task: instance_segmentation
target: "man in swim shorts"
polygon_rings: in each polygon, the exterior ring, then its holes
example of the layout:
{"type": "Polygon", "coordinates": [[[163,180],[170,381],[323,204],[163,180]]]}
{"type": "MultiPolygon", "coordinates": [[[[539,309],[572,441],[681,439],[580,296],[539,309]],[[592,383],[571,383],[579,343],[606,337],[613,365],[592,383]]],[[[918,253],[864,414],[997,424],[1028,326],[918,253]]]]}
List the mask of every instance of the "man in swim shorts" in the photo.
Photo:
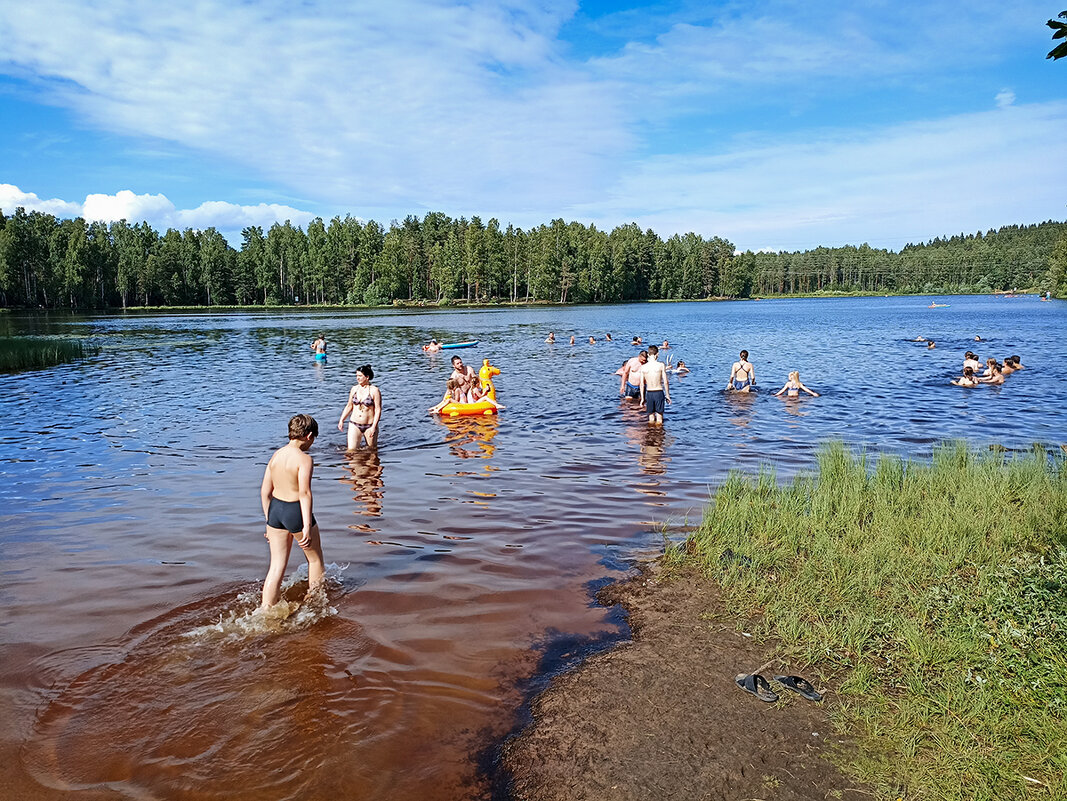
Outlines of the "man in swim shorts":
{"type": "Polygon", "coordinates": [[[311,481],[314,461],[308,452],[318,434],[318,424],[310,415],[298,414],[289,421],[289,442],[273,454],[266,468],[261,488],[261,501],[266,524],[265,536],[270,546],[270,566],[263,586],[261,608],[268,608],[279,602],[281,586],[294,538],[303,551],[308,563],[309,594],[323,583],[324,565],[319,532],[312,510],[311,481]]]}
{"type": "Polygon", "coordinates": [[[622,397],[635,399],[640,397],[640,372],[648,359],[648,352],[643,350],[637,356],[629,358],[617,372],[620,376],[620,386],[619,393],[622,397]]]}
{"type": "Polygon", "coordinates": [[[649,425],[662,425],[665,405],[671,403],[667,373],[664,364],[658,360],[658,346],[650,345],[648,349],[648,360],[641,370],[640,375],[640,401],[645,403],[649,425]]]}

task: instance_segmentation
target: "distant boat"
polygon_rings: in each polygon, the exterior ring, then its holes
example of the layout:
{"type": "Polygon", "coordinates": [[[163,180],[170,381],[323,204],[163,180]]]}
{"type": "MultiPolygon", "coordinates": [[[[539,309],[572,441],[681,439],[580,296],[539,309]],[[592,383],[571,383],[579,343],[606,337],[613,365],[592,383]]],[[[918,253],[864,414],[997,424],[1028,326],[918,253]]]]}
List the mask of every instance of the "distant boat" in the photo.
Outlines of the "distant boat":
{"type": "Polygon", "coordinates": [[[949,304],[943,304],[933,303],[928,306],[928,308],[936,308],[947,307],[951,305],[949,304]]]}

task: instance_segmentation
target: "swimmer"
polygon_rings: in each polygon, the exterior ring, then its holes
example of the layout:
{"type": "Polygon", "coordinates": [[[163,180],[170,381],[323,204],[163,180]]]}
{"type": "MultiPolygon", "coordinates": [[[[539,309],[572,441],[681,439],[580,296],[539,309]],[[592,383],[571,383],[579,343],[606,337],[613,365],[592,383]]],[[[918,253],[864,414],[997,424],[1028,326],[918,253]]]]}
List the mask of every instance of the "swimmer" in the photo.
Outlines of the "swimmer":
{"type": "Polygon", "coordinates": [[[1009,375],[1015,371],[1014,367],[1010,361],[1010,357],[1006,357],[1001,367],[1001,373],[1005,376],[1009,375]]]}
{"type": "Polygon", "coordinates": [[[613,341],[612,337],[610,333],[606,333],[605,336],[605,340],[609,342],[613,341]]]}
{"type": "Polygon", "coordinates": [[[324,335],[320,333],[317,339],[312,343],[311,350],[314,351],[314,357],[317,359],[326,359],[326,339],[324,335]]]}
{"type": "Polygon", "coordinates": [[[318,434],[318,424],[310,415],[300,414],[290,419],[288,429],[289,442],[273,454],[267,465],[261,486],[261,502],[266,524],[265,537],[268,541],[270,550],[270,565],[263,586],[261,608],[269,608],[279,601],[281,584],[289,558],[294,535],[298,534],[297,543],[303,551],[308,563],[309,593],[321,586],[324,574],[324,564],[319,531],[312,509],[311,481],[314,461],[308,452],[318,434]]]}
{"type": "Polygon", "coordinates": [[[1013,355],[1010,358],[1012,363],[1012,367],[1015,371],[1026,369],[1021,363],[1019,355],[1013,355]]]}
{"type": "Polygon", "coordinates": [[[592,345],[595,344],[596,340],[593,336],[589,336],[588,340],[588,344],[592,345]]]}
{"type": "Polygon", "coordinates": [[[976,387],[979,381],[974,377],[973,368],[968,367],[964,368],[962,377],[953,380],[950,382],[954,385],[962,387],[976,387]]]}
{"type": "Polygon", "coordinates": [[[357,383],[351,388],[348,399],[337,425],[338,430],[344,430],[344,422],[348,419],[347,446],[348,451],[356,450],[361,440],[365,440],[367,447],[375,447],[382,408],[382,401],[379,388],[371,383],[374,374],[370,365],[365,365],[358,368],[356,373],[357,383]]]}
{"type": "Polygon", "coordinates": [[[670,349],[669,341],[665,339],[662,344],[659,348],[661,350],[665,350],[670,349]]]}
{"type": "Polygon", "coordinates": [[[748,360],[748,350],[741,350],[739,356],[739,361],[735,362],[732,367],[730,377],[725,389],[739,392],[750,392],[751,388],[755,385],[754,368],[748,360]]]}
{"type": "Polygon", "coordinates": [[[422,349],[427,352],[438,352],[441,350],[441,346],[435,338],[431,338],[430,342],[426,345],[422,346],[422,349]]]}
{"type": "Polygon", "coordinates": [[[979,342],[983,341],[981,337],[979,335],[975,335],[974,340],[974,341],[979,342]]]}
{"type": "Polygon", "coordinates": [[[640,401],[645,403],[649,425],[662,425],[665,406],[670,404],[669,383],[665,365],[658,361],[658,349],[654,344],[648,347],[648,361],[641,370],[640,379],[640,401]]]}
{"type": "Polygon", "coordinates": [[[917,336],[914,340],[911,341],[919,342],[923,342],[927,341],[926,338],[920,335],[921,336],[917,336]]]}
{"type": "Polygon", "coordinates": [[[643,343],[641,337],[637,336],[633,336],[631,344],[633,346],[641,346],[643,343]]]}
{"type": "Polygon", "coordinates": [[[683,360],[679,360],[676,367],[674,367],[672,371],[676,374],[684,374],[690,372],[690,368],[688,368],[683,360]]]}
{"type": "Polygon", "coordinates": [[[935,341],[931,340],[930,339],[927,343],[927,349],[934,349],[936,346],[935,341]]]}
{"type": "Polygon", "coordinates": [[[617,372],[620,377],[619,395],[632,399],[640,398],[640,373],[648,358],[648,351],[641,351],[638,355],[627,360],[617,372]]]}
{"type": "Polygon", "coordinates": [[[788,375],[788,380],[778,392],[774,393],[776,397],[785,393],[786,398],[798,398],[801,390],[814,397],[818,397],[819,393],[813,391],[804,385],[800,380],[798,370],[793,370],[788,375]]]}
{"type": "Polygon", "coordinates": [[[985,374],[976,380],[980,383],[995,385],[1002,385],[1005,381],[1005,377],[1001,370],[1000,366],[995,359],[991,358],[987,360],[987,369],[985,374]]]}
{"type": "Polygon", "coordinates": [[[451,403],[456,402],[454,398],[453,393],[460,387],[460,383],[457,379],[449,378],[446,383],[446,390],[441,402],[429,409],[430,413],[438,413],[447,405],[451,403]]]}
{"type": "MultiPolygon", "coordinates": [[[[970,367],[976,372],[981,369],[981,364],[976,354],[970,351],[966,351],[965,358],[963,363],[963,367],[970,367]]],[[[986,360],[989,361],[996,361],[994,360],[986,360]]]]}
{"type": "Polygon", "coordinates": [[[555,337],[554,332],[550,332],[548,336],[543,342],[550,344],[555,344],[555,337]]]}
{"type": "Polygon", "coordinates": [[[574,335],[571,335],[570,338],[569,343],[571,346],[575,345],[576,339],[574,335]]]}

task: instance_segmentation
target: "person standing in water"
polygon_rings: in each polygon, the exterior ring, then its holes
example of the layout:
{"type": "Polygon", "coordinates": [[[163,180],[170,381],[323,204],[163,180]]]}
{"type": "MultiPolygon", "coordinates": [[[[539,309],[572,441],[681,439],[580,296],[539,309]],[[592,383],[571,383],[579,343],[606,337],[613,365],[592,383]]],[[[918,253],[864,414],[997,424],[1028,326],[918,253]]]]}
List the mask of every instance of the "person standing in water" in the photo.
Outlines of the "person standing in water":
{"type": "Polygon", "coordinates": [[[651,344],[648,348],[648,362],[642,367],[640,375],[640,401],[645,403],[649,425],[662,425],[665,405],[671,403],[667,373],[664,364],[658,360],[658,347],[651,344]]]}
{"type": "Polygon", "coordinates": [[[726,390],[732,390],[738,392],[749,392],[755,384],[754,368],[748,360],[748,350],[741,350],[739,356],[739,361],[735,362],[732,367],[730,377],[726,386],[726,390]]]}
{"type": "Polygon", "coordinates": [[[309,594],[322,585],[324,574],[324,564],[319,531],[312,509],[311,481],[314,461],[308,452],[318,434],[318,423],[308,414],[298,414],[290,419],[288,429],[289,442],[273,454],[267,465],[261,486],[261,502],[266,525],[265,536],[270,546],[270,565],[263,586],[261,608],[267,609],[277,603],[280,597],[280,588],[295,536],[308,562],[309,594]]]}
{"type": "Polygon", "coordinates": [[[312,343],[311,348],[314,353],[314,359],[326,359],[326,339],[324,335],[320,333],[317,339],[312,343]]]}
{"type": "Polygon", "coordinates": [[[358,448],[361,440],[365,440],[368,447],[375,447],[382,408],[381,394],[378,387],[371,384],[374,374],[370,365],[365,365],[358,368],[356,373],[357,383],[351,388],[348,399],[338,423],[338,430],[344,430],[344,422],[348,418],[347,449],[352,451],[358,448]]]}

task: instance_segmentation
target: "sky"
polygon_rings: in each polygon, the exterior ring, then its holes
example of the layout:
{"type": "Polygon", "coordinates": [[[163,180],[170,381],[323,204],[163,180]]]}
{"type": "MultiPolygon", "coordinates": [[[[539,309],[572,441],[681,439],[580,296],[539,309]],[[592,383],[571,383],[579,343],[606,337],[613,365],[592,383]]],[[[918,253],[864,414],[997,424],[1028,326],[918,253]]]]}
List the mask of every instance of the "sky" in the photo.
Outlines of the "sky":
{"type": "Polygon", "coordinates": [[[1067,218],[1067,61],[1044,58],[1055,43],[1046,24],[1067,2],[866,0],[847,2],[676,2],[470,1],[208,0],[169,4],[119,0],[0,0],[0,210],[9,215],[17,206],[85,219],[147,221],[158,229],[214,226],[237,244],[243,227],[348,215],[384,223],[434,211],[530,228],[560,218],[610,229],[634,222],[665,237],[691,232],[728,239],[740,250],[794,250],[859,243],[894,249],[940,236],[1067,218]]]}

